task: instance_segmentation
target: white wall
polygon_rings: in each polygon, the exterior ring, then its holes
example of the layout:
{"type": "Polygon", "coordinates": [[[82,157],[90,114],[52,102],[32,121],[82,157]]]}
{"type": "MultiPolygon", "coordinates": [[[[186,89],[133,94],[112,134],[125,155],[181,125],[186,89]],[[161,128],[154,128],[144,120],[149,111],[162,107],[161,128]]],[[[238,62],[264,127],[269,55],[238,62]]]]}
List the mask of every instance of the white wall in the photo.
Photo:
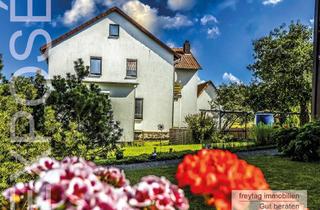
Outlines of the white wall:
{"type": "MultiPolygon", "coordinates": [[[[64,76],[68,72],[74,73],[73,66],[73,62],[79,58],[83,59],[86,65],[90,65],[90,56],[95,56],[102,57],[102,73],[101,77],[96,77],[88,78],[87,81],[103,83],[117,82],[122,83],[138,83],[135,93],[137,98],[144,98],[144,120],[135,122],[135,130],[156,131],[158,123],[164,123],[166,130],[172,127],[172,110],[174,65],[173,67],[174,58],[172,54],[160,46],[129,22],[117,13],[113,13],[108,16],[94,25],[66,40],[53,48],[49,52],[49,76],[60,75],[64,76]],[[138,76],[136,80],[132,80],[126,79],[126,59],[138,59],[138,76]],[[120,25],[120,35],[118,39],[109,39],[109,23],[115,23],[120,25]]],[[[133,104],[128,104],[128,107],[124,106],[121,109],[132,109],[133,104]]]]}
{"type": "Polygon", "coordinates": [[[185,117],[190,114],[196,114],[198,110],[197,107],[197,94],[198,76],[197,71],[191,70],[181,70],[177,69],[175,75],[175,81],[180,83],[183,87],[181,93],[182,97],[174,102],[174,127],[187,127],[187,124],[185,122],[185,117]]]}
{"type": "Polygon", "coordinates": [[[114,114],[114,118],[118,121],[120,121],[120,127],[123,128],[123,135],[120,141],[125,142],[129,142],[133,140],[134,138],[134,113],[135,91],[134,87],[130,85],[106,84],[101,84],[100,87],[102,91],[109,91],[111,102],[112,107],[114,114]]]}
{"type": "Polygon", "coordinates": [[[198,98],[197,102],[198,104],[198,110],[202,110],[200,109],[206,110],[210,110],[211,108],[211,107],[210,103],[216,99],[217,95],[216,89],[211,85],[209,85],[201,94],[198,98]]]}

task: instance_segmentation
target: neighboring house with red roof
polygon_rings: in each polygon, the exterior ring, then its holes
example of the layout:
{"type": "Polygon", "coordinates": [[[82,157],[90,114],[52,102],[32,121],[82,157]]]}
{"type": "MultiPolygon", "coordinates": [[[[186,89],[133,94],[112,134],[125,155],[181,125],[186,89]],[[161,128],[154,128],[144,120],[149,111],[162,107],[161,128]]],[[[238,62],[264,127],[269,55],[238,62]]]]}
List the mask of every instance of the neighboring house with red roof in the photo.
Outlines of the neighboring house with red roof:
{"type": "Polygon", "coordinates": [[[164,127],[164,132],[168,132],[170,128],[178,126],[185,126],[184,117],[188,114],[193,114],[198,112],[197,102],[198,78],[197,72],[201,67],[191,52],[190,42],[186,42],[183,48],[170,48],[118,8],[114,7],[52,41],[50,49],[48,45],[41,47],[43,53],[48,49],[48,70],[50,79],[57,75],[64,76],[68,73],[75,73],[73,67],[75,59],[82,58],[85,64],[90,66],[90,75],[85,79],[85,83],[95,83],[99,85],[103,92],[110,95],[115,119],[119,121],[124,131],[122,141],[129,142],[134,140],[134,132],[142,131],[149,132],[157,132],[160,124],[164,127]]]}
{"type": "Polygon", "coordinates": [[[179,56],[178,60],[175,63],[175,85],[180,87],[181,91],[174,99],[174,127],[187,127],[185,120],[186,115],[195,114],[198,112],[197,103],[197,87],[199,78],[198,75],[198,71],[202,68],[198,62],[193,55],[191,51],[191,46],[189,41],[186,41],[182,48],[173,48],[174,52],[179,56]]]}

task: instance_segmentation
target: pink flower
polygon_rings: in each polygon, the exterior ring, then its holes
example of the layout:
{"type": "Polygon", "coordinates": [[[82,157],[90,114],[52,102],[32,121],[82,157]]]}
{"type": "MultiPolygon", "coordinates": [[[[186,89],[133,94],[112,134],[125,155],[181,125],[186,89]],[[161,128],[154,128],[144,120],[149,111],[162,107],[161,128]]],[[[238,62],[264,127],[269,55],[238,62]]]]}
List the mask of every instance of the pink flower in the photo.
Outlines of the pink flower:
{"type": "Polygon", "coordinates": [[[184,192],[175,185],[171,184],[168,180],[163,177],[161,178],[153,176],[149,176],[141,179],[140,183],[133,187],[134,194],[129,200],[129,202],[132,206],[141,208],[142,207],[148,207],[160,210],[172,210],[176,209],[183,210],[189,209],[189,205],[187,200],[184,196],[184,192]]]}
{"type": "Polygon", "coordinates": [[[21,203],[24,207],[28,192],[30,191],[33,199],[32,208],[36,209],[83,210],[136,210],[147,207],[156,210],[170,210],[179,209],[183,210],[188,209],[188,203],[184,196],[183,191],[164,178],[160,178],[153,176],[145,177],[135,187],[131,187],[123,172],[116,168],[109,168],[97,167],[92,163],[80,158],[67,158],[60,162],[49,158],[43,158],[37,163],[28,168],[28,171],[39,175],[36,181],[26,184],[20,183],[2,193],[10,202],[21,203]]]}

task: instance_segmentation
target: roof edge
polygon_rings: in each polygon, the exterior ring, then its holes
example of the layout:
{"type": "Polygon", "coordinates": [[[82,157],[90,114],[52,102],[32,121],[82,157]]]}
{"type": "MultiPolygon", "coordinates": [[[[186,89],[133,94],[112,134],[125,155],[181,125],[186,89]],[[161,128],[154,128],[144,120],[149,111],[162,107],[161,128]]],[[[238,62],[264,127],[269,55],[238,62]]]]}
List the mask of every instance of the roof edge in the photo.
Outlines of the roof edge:
{"type": "Polygon", "coordinates": [[[54,47],[58,45],[70,37],[86,29],[91,26],[95,23],[112,13],[115,12],[122,16],[123,17],[134,25],[141,31],[151,39],[170,53],[174,55],[177,59],[178,56],[176,52],[164,43],[154,35],[128,15],[119,8],[117,7],[113,7],[89,20],[78,26],[74,28],[48,43],[42,46],[41,46],[40,50],[43,55],[48,48],[49,47],[54,47]]]}

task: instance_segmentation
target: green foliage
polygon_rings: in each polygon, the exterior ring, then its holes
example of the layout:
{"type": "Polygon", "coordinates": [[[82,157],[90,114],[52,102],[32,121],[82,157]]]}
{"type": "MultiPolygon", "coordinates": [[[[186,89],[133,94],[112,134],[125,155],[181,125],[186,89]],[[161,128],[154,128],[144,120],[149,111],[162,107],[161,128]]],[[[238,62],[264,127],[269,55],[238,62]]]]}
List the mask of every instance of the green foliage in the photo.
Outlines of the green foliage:
{"type": "Polygon", "coordinates": [[[309,162],[307,161],[315,161],[320,160],[320,121],[316,122],[308,123],[303,127],[298,129],[294,128],[284,128],[276,133],[274,138],[277,142],[279,151],[286,155],[294,160],[303,161],[309,162]]]}
{"type": "Polygon", "coordinates": [[[235,139],[232,135],[228,134],[220,133],[214,133],[216,134],[212,136],[212,142],[215,143],[230,143],[235,141],[235,139]]]}
{"type": "Polygon", "coordinates": [[[299,130],[299,134],[297,136],[294,140],[290,142],[289,146],[289,150],[291,147],[294,152],[291,157],[295,160],[306,161],[310,161],[319,160],[320,156],[320,122],[314,122],[316,123],[311,123],[307,124],[302,128],[299,130]]]}
{"type": "Polygon", "coordinates": [[[307,26],[298,23],[292,23],[287,27],[283,25],[275,29],[268,35],[253,42],[254,52],[254,56],[255,62],[247,68],[254,73],[255,79],[248,92],[247,102],[254,111],[261,111],[265,110],[283,112],[290,112],[293,107],[300,107],[300,122],[304,124],[309,121],[308,106],[311,99],[311,89],[313,57],[313,48],[311,40],[312,36],[312,30],[307,26]]]}
{"type": "Polygon", "coordinates": [[[295,151],[291,151],[287,150],[289,149],[288,147],[291,141],[296,138],[299,132],[299,129],[294,127],[290,128],[281,128],[274,132],[272,136],[272,139],[276,142],[277,146],[279,152],[281,152],[285,154],[290,154],[294,152],[295,151]]]}
{"type": "MultiPolygon", "coordinates": [[[[33,110],[23,105],[17,104],[14,97],[9,94],[9,85],[6,83],[0,84],[0,146],[1,150],[0,155],[0,190],[1,192],[10,186],[17,182],[24,182],[28,180],[29,176],[18,176],[15,178],[10,179],[11,176],[23,171],[25,164],[24,160],[30,162],[34,161],[49,149],[49,144],[45,142],[14,142],[10,135],[10,125],[12,118],[17,112],[21,111],[29,113],[33,110]]],[[[26,79],[18,78],[15,82],[17,89],[17,94],[22,98],[28,97],[34,100],[36,91],[32,86],[30,86],[26,79]]],[[[15,135],[21,137],[27,137],[29,126],[27,119],[24,118],[16,122],[15,129],[15,135]]],[[[0,204],[2,207],[3,198],[2,200],[0,195],[0,204]]],[[[41,137],[41,134],[37,133],[36,138],[41,137]]]]}
{"type": "Polygon", "coordinates": [[[117,149],[115,151],[115,156],[117,160],[120,160],[124,158],[124,149],[117,147],[117,149]]]}
{"type": "Polygon", "coordinates": [[[175,152],[161,152],[157,153],[156,159],[152,159],[151,157],[151,153],[149,154],[143,154],[136,156],[124,157],[121,159],[111,158],[98,160],[95,160],[95,163],[99,165],[112,165],[116,164],[119,165],[124,164],[141,163],[155,161],[171,160],[180,159],[184,157],[185,155],[195,153],[195,151],[187,150],[183,151],[175,152]]]}
{"type": "Polygon", "coordinates": [[[205,114],[206,113],[200,113],[202,114],[188,115],[185,120],[188,125],[188,127],[192,130],[193,134],[194,143],[204,143],[207,141],[211,141],[211,140],[213,136],[217,131],[216,124],[216,119],[205,114]]]}
{"type": "MultiPolygon", "coordinates": [[[[230,84],[224,84],[219,87],[217,91],[217,96],[216,100],[212,103],[213,108],[219,110],[240,111],[244,112],[245,111],[249,112],[251,109],[247,104],[247,98],[246,100],[248,90],[248,86],[247,86],[243,84],[232,83],[230,84]]],[[[243,124],[245,121],[253,118],[253,115],[238,114],[228,113],[229,114],[224,114],[223,117],[221,128],[223,130],[231,128],[235,123],[243,124]]]]}
{"type": "Polygon", "coordinates": [[[61,157],[75,155],[88,157],[90,151],[95,150],[95,156],[100,157],[106,157],[108,152],[116,148],[116,143],[120,138],[122,134],[122,130],[119,126],[119,122],[114,122],[111,104],[109,96],[102,93],[97,85],[92,84],[88,85],[83,83],[83,78],[89,75],[88,67],[84,66],[83,61],[80,59],[74,63],[75,75],[67,74],[66,79],[56,75],[52,81],[52,85],[54,89],[51,93],[47,103],[51,109],[45,109],[45,121],[45,131],[47,135],[53,136],[51,143],[56,156],[61,157]]]}
{"type": "Polygon", "coordinates": [[[252,128],[252,132],[257,144],[260,145],[269,145],[275,143],[274,141],[273,143],[272,135],[274,131],[274,129],[272,126],[263,124],[264,123],[259,123],[259,124],[255,126],[252,128]]]}

